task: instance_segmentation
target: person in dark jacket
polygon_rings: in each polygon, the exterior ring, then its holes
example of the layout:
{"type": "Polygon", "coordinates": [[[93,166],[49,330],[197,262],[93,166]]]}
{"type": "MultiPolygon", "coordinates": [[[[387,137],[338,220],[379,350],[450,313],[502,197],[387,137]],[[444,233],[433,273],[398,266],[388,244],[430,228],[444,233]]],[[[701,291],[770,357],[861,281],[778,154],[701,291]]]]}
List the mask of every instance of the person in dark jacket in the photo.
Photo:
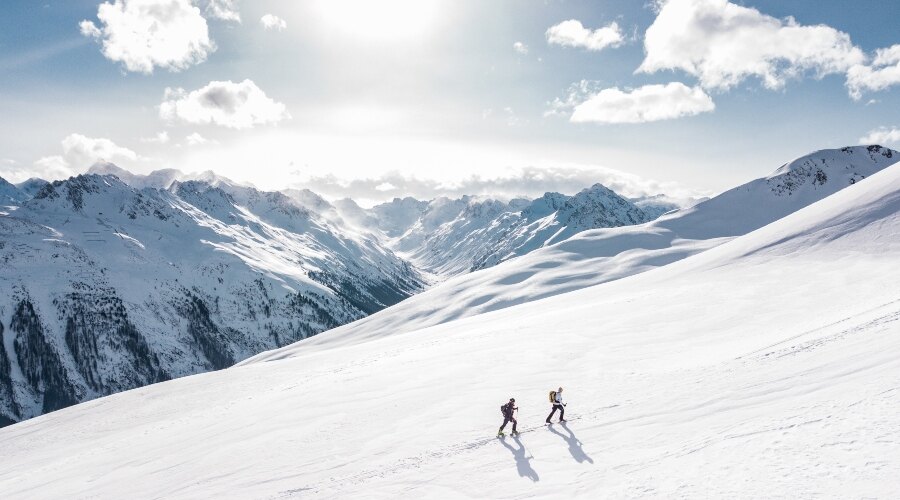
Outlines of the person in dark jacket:
{"type": "Polygon", "coordinates": [[[498,436],[502,436],[504,428],[506,427],[507,423],[512,422],[512,435],[518,435],[517,428],[517,422],[514,416],[514,412],[518,409],[515,405],[515,398],[510,398],[509,402],[501,407],[501,411],[504,417],[503,424],[499,427],[498,436]]]}
{"type": "Polygon", "coordinates": [[[560,412],[559,422],[565,422],[564,415],[564,411],[565,403],[563,403],[563,398],[562,396],[563,388],[559,387],[555,394],[551,413],[547,416],[546,422],[547,424],[551,423],[551,419],[558,409],[560,412]]]}

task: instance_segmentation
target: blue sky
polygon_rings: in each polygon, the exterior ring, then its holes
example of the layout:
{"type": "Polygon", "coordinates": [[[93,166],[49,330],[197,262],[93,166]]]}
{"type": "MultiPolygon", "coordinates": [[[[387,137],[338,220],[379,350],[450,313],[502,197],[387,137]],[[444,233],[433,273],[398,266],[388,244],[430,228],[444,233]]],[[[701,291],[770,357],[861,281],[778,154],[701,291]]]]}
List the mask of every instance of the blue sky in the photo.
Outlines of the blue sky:
{"type": "Polygon", "coordinates": [[[769,172],[790,159],[817,149],[857,144],[866,137],[893,147],[900,143],[900,59],[900,36],[896,29],[900,2],[884,1],[790,1],[671,0],[667,2],[530,0],[305,0],[108,0],[29,1],[7,0],[0,18],[0,176],[19,182],[28,176],[59,177],[82,172],[100,158],[141,173],[170,166],[186,171],[210,170],[267,188],[307,186],[331,196],[345,195],[373,200],[409,194],[422,197],[463,189],[508,195],[535,195],[537,190],[569,190],[600,181],[633,195],[664,191],[676,195],[716,192],[769,172]],[[140,27],[139,6],[180,21],[151,54],[118,37],[140,27]],[[853,97],[847,80],[850,73],[858,75],[853,97]]]}

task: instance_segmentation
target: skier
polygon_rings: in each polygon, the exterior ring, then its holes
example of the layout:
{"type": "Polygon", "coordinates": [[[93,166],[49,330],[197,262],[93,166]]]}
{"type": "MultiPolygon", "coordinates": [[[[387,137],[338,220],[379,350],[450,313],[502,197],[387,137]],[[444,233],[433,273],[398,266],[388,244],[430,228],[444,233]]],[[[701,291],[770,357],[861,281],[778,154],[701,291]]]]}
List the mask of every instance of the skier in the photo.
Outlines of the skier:
{"type": "Polygon", "coordinates": [[[563,403],[562,396],[563,388],[559,387],[557,391],[550,391],[550,401],[553,406],[551,412],[546,419],[546,423],[549,424],[551,423],[551,419],[558,409],[560,412],[559,422],[565,422],[564,415],[564,411],[565,403],[563,403]]]}
{"type": "Polygon", "coordinates": [[[511,435],[516,436],[518,435],[517,428],[517,422],[513,415],[518,408],[515,405],[515,399],[511,397],[507,404],[501,406],[501,411],[504,417],[503,424],[499,427],[498,436],[502,436],[504,435],[503,431],[508,422],[512,422],[512,430],[511,435]]]}

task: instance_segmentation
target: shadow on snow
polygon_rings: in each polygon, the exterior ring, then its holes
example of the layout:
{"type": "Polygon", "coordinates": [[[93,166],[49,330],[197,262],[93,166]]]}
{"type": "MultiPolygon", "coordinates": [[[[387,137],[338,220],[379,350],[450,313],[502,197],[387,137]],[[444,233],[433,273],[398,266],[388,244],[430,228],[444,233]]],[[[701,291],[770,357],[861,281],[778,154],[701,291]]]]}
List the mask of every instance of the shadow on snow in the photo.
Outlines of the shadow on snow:
{"type": "Polygon", "coordinates": [[[531,466],[530,461],[534,458],[526,449],[520,440],[518,436],[512,438],[517,447],[514,447],[507,443],[505,439],[500,439],[501,444],[509,450],[513,455],[516,461],[517,470],[520,477],[525,477],[530,479],[534,482],[540,481],[540,479],[537,473],[531,466]]]}
{"type": "Polygon", "coordinates": [[[552,425],[547,427],[551,432],[561,437],[567,442],[571,455],[577,462],[582,463],[587,462],[593,464],[593,460],[584,451],[582,447],[582,443],[574,434],[571,429],[568,428],[567,424],[564,422],[559,424],[568,434],[564,434],[556,430],[552,425]]]}

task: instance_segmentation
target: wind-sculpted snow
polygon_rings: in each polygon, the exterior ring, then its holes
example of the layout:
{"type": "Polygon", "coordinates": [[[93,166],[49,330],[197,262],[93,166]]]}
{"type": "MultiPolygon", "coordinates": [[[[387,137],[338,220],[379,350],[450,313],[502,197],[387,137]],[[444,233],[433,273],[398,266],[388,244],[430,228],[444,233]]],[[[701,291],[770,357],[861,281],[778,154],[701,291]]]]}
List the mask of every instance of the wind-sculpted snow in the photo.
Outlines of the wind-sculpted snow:
{"type": "Polygon", "coordinates": [[[0,218],[0,320],[4,332],[0,368],[0,423],[18,421],[74,403],[176,377],[224,368],[263,350],[278,347],[355,320],[404,299],[422,288],[423,280],[415,269],[374,240],[332,224],[279,193],[267,193],[222,182],[173,181],[167,190],[130,187],[112,175],[84,175],[46,185],[18,209],[0,218]]]}
{"type": "MultiPolygon", "coordinates": [[[[776,221],[696,255],[638,275],[509,308],[366,343],[312,343],[282,361],[252,364],[154,385],[81,404],[0,430],[0,489],[6,498],[219,498],[549,498],[568,497],[657,498],[893,498],[900,487],[900,303],[900,166],[894,165],[776,221]],[[515,396],[521,437],[496,439],[500,404],[515,396]],[[568,423],[545,427],[548,389],[564,386],[568,423]]],[[[446,303],[421,304],[423,314],[446,303]]]]}
{"type": "Polygon", "coordinates": [[[272,353],[263,353],[250,361],[282,358],[313,344],[351,343],[424,328],[549,297],[619,279],[666,265],[707,250],[766,225],[854,184],[900,160],[900,153],[876,146],[819,151],[788,163],[771,176],[755,180],[692,207],[667,214],[648,224],[583,231],[558,244],[544,247],[495,267],[450,279],[393,307],[303,343],[272,353]]]}

